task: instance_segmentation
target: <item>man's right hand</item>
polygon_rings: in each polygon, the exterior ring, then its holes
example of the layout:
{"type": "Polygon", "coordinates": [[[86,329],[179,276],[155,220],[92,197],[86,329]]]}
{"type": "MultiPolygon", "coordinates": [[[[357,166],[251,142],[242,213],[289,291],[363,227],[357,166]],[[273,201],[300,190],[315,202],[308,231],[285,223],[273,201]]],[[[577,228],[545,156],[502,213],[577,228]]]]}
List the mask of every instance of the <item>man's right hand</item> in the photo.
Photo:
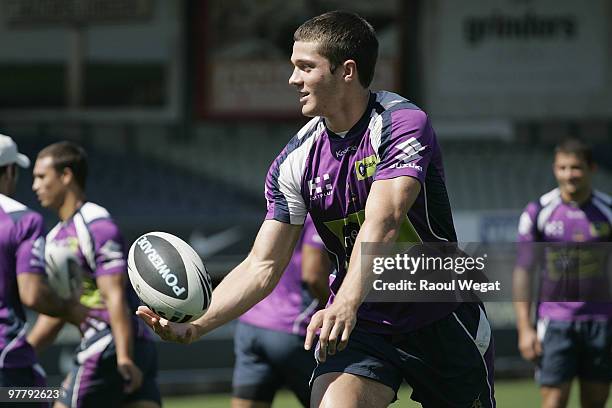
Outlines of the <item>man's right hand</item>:
{"type": "Polygon", "coordinates": [[[139,306],[136,315],[140,317],[160,338],[166,341],[175,342],[185,344],[189,344],[196,340],[199,337],[197,327],[191,323],[177,323],[171,322],[166,319],[159,316],[152,311],[147,307],[143,306],[139,306]]]}
{"type": "Polygon", "coordinates": [[[542,353],[541,343],[537,336],[536,330],[530,327],[519,330],[519,342],[518,346],[521,354],[523,358],[529,361],[536,361],[542,353]]]}

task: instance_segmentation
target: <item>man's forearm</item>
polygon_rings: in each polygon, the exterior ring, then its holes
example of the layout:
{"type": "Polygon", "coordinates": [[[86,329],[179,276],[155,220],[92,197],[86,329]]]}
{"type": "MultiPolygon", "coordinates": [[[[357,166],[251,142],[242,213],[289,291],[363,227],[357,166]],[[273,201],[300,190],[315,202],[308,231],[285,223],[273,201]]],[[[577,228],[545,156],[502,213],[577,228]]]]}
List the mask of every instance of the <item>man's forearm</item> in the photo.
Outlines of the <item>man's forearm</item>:
{"type": "Polygon", "coordinates": [[[215,289],[210,306],[206,313],[193,323],[197,328],[199,337],[240,316],[268,295],[273,289],[280,278],[282,271],[279,266],[271,262],[255,262],[250,255],[229,273],[215,289]],[[253,279],[245,275],[254,274],[253,279]]]}
{"type": "Polygon", "coordinates": [[[523,267],[517,266],[513,272],[513,290],[514,294],[513,296],[515,300],[513,304],[516,316],[516,321],[517,329],[520,330],[527,327],[532,327],[531,316],[531,298],[530,277],[527,270],[523,267]]]}
{"type": "Polygon", "coordinates": [[[371,271],[373,262],[373,256],[362,256],[361,248],[361,244],[367,242],[388,243],[395,242],[399,233],[399,222],[392,220],[377,220],[375,219],[370,221],[366,218],[357,237],[355,244],[352,251],[347,273],[336,298],[345,301],[355,309],[362,303],[372,287],[373,282],[378,277],[373,273],[368,273],[363,271],[371,271]]]}
{"type": "Polygon", "coordinates": [[[518,330],[522,330],[526,328],[531,328],[532,324],[530,314],[531,304],[528,302],[518,301],[513,303],[515,311],[516,317],[516,325],[518,330]]]}
{"type": "Polygon", "coordinates": [[[128,311],[128,307],[122,292],[121,293],[110,295],[106,300],[106,302],[109,313],[111,329],[113,336],[117,353],[117,361],[127,358],[132,359],[133,355],[132,326],[128,311]]]}
{"type": "Polygon", "coordinates": [[[54,340],[65,323],[62,319],[41,314],[38,317],[32,329],[28,334],[27,339],[28,343],[34,348],[37,354],[41,352],[49,346],[54,340]]]}
{"type": "Polygon", "coordinates": [[[54,317],[66,317],[70,312],[70,310],[73,305],[73,301],[60,298],[51,288],[46,281],[44,277],[33,273],[18,274],[18,283],[19,293],[22,303],[31,309],[39,313],[54,317]]]}

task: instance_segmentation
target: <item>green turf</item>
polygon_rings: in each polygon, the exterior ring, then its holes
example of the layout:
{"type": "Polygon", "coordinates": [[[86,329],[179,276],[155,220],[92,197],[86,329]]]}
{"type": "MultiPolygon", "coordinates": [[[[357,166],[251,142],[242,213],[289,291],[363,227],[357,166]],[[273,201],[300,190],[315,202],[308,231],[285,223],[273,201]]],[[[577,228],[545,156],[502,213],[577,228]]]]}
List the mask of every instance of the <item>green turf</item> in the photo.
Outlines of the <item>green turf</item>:
{"type": "MultiPolygon", "coordinates": [[[[533,381],[527,380],[519,380],[517,381],[498,381],[496,384],[496,392],[497,406],[500,408],[535,408],[540,406],[539,392],[533,381]]],[[[218,395],[213,394],[205,396],[179,397],[165,398],[163,402],[165,408],[194,408],[198,407],[207,408],[228,408],[230,399],[228,395],[218,395]]],[[[273,408],[299,408],[300,406],[291,393],[284,391],[277,395],[273,408]]],[[[406,387],[401,389],[399,395],[399,401],[392,405],[392,407],[418,407],[420,406],[409,399],[410,389],[406,387]]],[[[574,386],[568,408],[579,408],[578,399],[577,387],[574,386]]],[[[609,402],[607,406],[612,408],[612,403],[609,402]]]]}

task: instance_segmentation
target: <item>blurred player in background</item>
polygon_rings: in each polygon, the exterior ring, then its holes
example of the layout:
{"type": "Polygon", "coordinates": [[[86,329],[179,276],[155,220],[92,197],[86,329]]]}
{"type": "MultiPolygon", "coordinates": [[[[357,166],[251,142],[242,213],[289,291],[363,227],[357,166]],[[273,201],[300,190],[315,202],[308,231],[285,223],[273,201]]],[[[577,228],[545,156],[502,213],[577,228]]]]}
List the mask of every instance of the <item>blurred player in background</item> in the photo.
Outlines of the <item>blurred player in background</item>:
{"type": "MultiPolygon", "coordinates": [[[[523,357],[538,364],[536,376],[540,385],[543,407],[566,407],[573,378],[578,377],[580,381],[580,399],[583,407],[604,407],[609,393],[609,385],[612,378],[612,303],[585,301],[559,302],[541,301],[537,307],[537,332],[531,318],[531,302],[517,300],[515,304],[520,351],[523,357]]],[[[595,167],[592,158],[591,148],[579,139],[571,138],[563,141],[555,148],[553,170],[559,187],[528,204],[520,219],[519,228],[520,253],[514,276],[526,280],[538,260],[537,254],[542,252],[531,243],[543,242],[550,243],[572,242],[577,243],[612,242],[612,198],[592,188],[592,177],[595,167]]],[[[581,292],[584,300],[587,293],[605,286],[607,294],[607,276],[598,276],[600,272],[606,273],[601,265],[587,265],[584,256],[576,260],[577,273],[586,272],[589,266],[596,266],[598,274],[588,276],[577,276],[577,280],[559,281],[569,271],[557,269],[555,258],[561,252],[567,254],[567,248],[554,244],[544,249],[544,257],[540,263],[543,267],[540,295],[560,287],[564,290],[561,296],[581,292]]],[[[580,254],[587,255],[588,247],[576,246],[580,254]]],[[[591,252],[599,250],[593,247],[591,252]]]]}
{"type": "Polygon", "coordinates": [[[371,256],[362,256],[362,243],[427,242],[457,241],[446,189],[440,148],[426,114],[403,97],[389,92],[369,90],[378,54],[378,43],[372,26],[356,14],[336,11],[323,14],[304,23],[295,33],[291,61],[295,68],[288,82],[297,89],[303,115],[314,118],[298,132],[272,164],[266,180],[267,216],[245,261],[228,274],[215,290],[209,311],[193,323],[175,324],[161,318],[144,306],[137,312],[162,338],[186,343],[237,317],[268,294],[278,282],[291,256],[308,212],[328,251],[332,253],[337,273],[330,287],[332,295],[327,307],[314,315],[308,328],[305,346],[310,348],[316,333],[321,330],[315,354],[319,360],[312,379],[311,407],[385,407],[395,399],[401,382],[406,379],[413,388],[412,398],[427,407],[456,406],[495,407],[493,384],[493,350],[490,326],[482,306],[476,303],[363,303],[374,281],[371,256]]]}
{"type": "Polygon", "coordinates": [[[48,285],[45,273],[44,254],[43,220],[41,216],[12,198],[16,190],[18,167],[27,168],[30,164],[29,158],[19,152],[13,140],[9,136],[0,135],[0,387],[45,386],[45,373],[37,362],[34,350],[26,341],[26,319],[22,305],[41,313],[62,317],[77,325],[83,321],[88,310],[74,299],[64,300],[58,297],[48,285]]]}
{"type": "Polygon", "coordinates": [[[331,271],[330,260],[310,218],[306,218],[303,230],[290,262],[274,291],[240,318],[234,337],[236,360],[233,379],[232,408],[266,408],[270,406],[278,389],[284,385],[291,389],[303,406],[308,407],[310,399],[309,381],[316,364],[312,354],[303,348],[307,326],[313,314],[326,304],[329,295],[328,278],[331,271]]]}
{"type": "MultiPolygon", "coordinates": [[[[87,201],[85,191],[87,175],[87,155],[81,147],[71,142],[60,142],[48,146],[39,152],[33,171],[33,189],[43,207],[53,210],[61,220],[46,236],[47,250],[52,251],[54,247],[70,248],[80,268],[83,293],[79,301],[96,312],[97,322],[83,332],[83,337],[75,355],[74,366],[63,385],[67,392],[55,405],[61,406],[84,407],[160,407],[160,396],[156,381],[156,351],[144,325],[130,313],[140,304],[127,281],[127,267],[123,239],[117,226],[103,207],[87,201]]],[[[27,339],[39,351],[52,342],[63,325],[62,320],[41,315],[27,339]]]]}

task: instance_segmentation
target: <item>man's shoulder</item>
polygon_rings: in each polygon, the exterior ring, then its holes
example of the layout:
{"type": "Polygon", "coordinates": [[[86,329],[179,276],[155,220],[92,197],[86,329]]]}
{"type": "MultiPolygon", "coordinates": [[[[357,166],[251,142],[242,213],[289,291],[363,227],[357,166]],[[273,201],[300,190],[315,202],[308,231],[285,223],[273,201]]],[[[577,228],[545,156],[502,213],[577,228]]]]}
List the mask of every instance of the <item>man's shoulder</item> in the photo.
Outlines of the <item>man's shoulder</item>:
{"type": "Polygon", "coordinates": [[[423,110],[415,104],[406,98],[398,94],[384,90],[375,92],[374,91],[375,99],[375,109],[380,113],[386,112],[391,113],[400,110],[405,110],[409,114],[413,114],[422,115],[426,113],[423,110]]]}
{"type": "Polygon", "coordinates": [[[560,202],[561,194],[559,188],[555,188],[539,197],[534,203],[541,208],[548,207],[555,204],[560,202]]]}
{"type": "Polygon", "coordinates": [[[276,161],[276,165],[279,166],[285,162],[290,157],[303,157],[309,153],[314,142],[318,140],[325,130],[325,124],[323,118],[319,117],[314,117],[297,132],[277,157],[276,161]]]}
{"type": "Polygon", "coordinates": [[[42,222],[42,216],[38,213],[34,211],[22,203],[12,198],[2,194],[0,194],[0,211],[10,218],[11,218],[14,223],[16,223],[21,220],[27,219],[31,219],[35,222],[42,222]]]}
{"type": "Polygon", "coordinates": [[[325,129],[325,125],[323,117],[317,116],[308,121],[293,137],[287,145],[288,146],[302,143],[306,140],[312,137],[316,137],[323,133],[325,129]]]}
{"type": "Polygon", "coordinates": [[[20,202],[12,198],[2,194],[0,194],[0,208],[6,213],[10,213],[27,210],[29,209],[26,206],[20,202]]]}
{"type": "Polygon", "coordinates": [[[80,209],[79,211],[83,218],[86,224],[91,224],[99,220],[111,219],[110,213],[103,207],[97,204],[90,202],[86,202],[80,209]]]}
{"type": "Polygon", "coordinates": [[[95,203],[87,202],[81,207],[80,212],[87,227],[93,236],[114,236],[120,234],[119,228],[108,211],[103,207],[95,203]]]}
{"type": "Polygon", "coordinates": [[[600,202],[606,206],[608,207],[612,207],[612,196],[609,195],[598,190],[593,190],[593,199],[600,202]]]}

